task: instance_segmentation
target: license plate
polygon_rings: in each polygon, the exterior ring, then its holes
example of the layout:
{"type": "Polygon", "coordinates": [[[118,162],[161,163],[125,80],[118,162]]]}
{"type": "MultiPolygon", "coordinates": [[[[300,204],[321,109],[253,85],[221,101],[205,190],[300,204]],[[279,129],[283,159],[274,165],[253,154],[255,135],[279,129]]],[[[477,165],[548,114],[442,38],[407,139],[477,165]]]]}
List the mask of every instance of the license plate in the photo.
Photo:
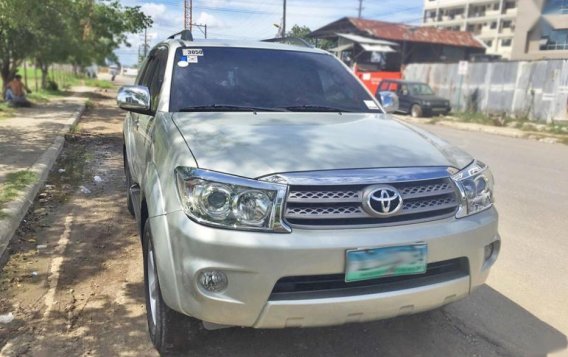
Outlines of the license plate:
{"type": "Polygon", "coordinates": [[[396,246],[371,249],[350,250],[346,252],[346,266],[345,281],[349,282],[380,278],[383,277],[404,275],[425,273],[427,261],[427,244],[418,244],[416,245],[396,246]]]}

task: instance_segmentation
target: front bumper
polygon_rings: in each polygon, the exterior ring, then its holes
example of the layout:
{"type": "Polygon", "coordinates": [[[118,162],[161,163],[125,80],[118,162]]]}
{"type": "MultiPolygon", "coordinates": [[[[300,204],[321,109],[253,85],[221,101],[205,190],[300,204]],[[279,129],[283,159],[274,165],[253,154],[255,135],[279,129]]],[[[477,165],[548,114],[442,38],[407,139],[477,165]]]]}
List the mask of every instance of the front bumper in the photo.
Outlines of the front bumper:
{"type": "Polygon", "coordinates": [[[484,246],[500,239],[497,232],[497,211],[493,208],[475,215],[459,219],[451,218],[437,221],[391,227],[332,230],[295,229],[289,234],[282,234],[225,230],[203,226],[192,221],[181,211],[151,218],[150,221],[162,294],[167,304],[173,309],[211,323],[262,328],[276,328],[294,326],[320,326],[386,318],[431,309],[464,297],[486,280],[490,266],[495,260],[498,251],[487,261],[484,256],[484,246]],[[277,281],[283,277],[336,274],[344,272],[345,250],[357,248],[373,248],[390,245],[404,245],[425,242],[428,246],[428,263],[466,257],[469,264],[469,275],[428,285],[379,293],[349,296],[283,300],[271,300],[270,296],[277,281]],[[225,291],[218,293],[205,292],[197,283],[198,273],[206,269],[222,270],[227,274],[229,284],[225,291]]]}
{"type": "Polygon", "coordinates": [[[429,115],[437,115],[441,114],[445,115],[449,113],[451,111],[451,107],[445,106],[424,106],[423,109],[424,114],[429,115]]]}

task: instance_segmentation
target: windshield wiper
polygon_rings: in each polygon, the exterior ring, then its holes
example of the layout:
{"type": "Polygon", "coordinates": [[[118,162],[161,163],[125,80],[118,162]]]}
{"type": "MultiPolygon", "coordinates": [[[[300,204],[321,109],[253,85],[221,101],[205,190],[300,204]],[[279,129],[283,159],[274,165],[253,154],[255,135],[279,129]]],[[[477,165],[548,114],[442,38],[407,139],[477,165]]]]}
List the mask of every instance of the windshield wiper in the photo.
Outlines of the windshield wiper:
{"type": "Polygon", "coordinates": [[[317,112],[339,112],[337,113],[346,112],[352,112],[349,110],[347,110],[339,108],[329,106],[311,105],[299,105],[297,106],[291,106],[281,107],[284,109],[291,111],[317,112]]]}
{"type": "Polygon", "coordinates": [[[197,112],[230,111],[240,111],[255,112],[259,111],[276,112],[280,112],[287,111],[283,108],[271,108],[267,107],[247,106],[232,105],[218,104],[213,104],[209,105],[192,106],[183,108],[178,110],[180,112],[197,112]]]}

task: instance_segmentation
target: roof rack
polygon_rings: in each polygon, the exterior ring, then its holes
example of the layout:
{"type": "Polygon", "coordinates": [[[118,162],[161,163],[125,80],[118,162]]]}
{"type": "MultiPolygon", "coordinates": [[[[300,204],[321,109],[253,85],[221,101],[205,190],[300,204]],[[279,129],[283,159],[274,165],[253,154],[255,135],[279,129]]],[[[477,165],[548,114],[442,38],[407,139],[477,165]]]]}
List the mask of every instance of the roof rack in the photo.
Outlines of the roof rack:
{"type": "Polygon", "coordinates": [[[168,39],[173,39],[177,36],[180,35],[181,40],[188,41],[193,41],[193,36],[190,30],[185,29],[168,37],[168,39]]]}
{"type": "Polygon", "coordinates": [[[309,43],[305,40],[301,38],[293,37],[283,37],[281,38],[274,38],[262,40],[262,42],[271,42],[280,43],[298,46],[302,47],[306,47],[313,48],[314,46],[309,43]]]}

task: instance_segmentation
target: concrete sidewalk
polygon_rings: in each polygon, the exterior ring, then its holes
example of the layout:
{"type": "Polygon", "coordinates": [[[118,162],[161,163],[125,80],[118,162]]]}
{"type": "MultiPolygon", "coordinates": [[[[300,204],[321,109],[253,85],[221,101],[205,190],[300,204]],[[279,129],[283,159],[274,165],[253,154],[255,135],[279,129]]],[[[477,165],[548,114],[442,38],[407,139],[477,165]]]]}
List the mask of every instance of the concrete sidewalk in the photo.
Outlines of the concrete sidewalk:
{"type": "Polygon", "coordinates": [[[64,142],[64,136],[79,119],[85,108],[85,104],[94,89],[87,87],[75,87],[72,91],[70,96],[44,103],[40,103],[31,108],[18,108],[14,116],[6,119],[0,119],[0,188],[6,179],[7,174],[29,169],[35,176],[37,182],[27,185],[17,198],[0,207],[2,211],[0,217],[0,258],[4,252],[11,238],[45,180],[60,152],[64,142]]]}

